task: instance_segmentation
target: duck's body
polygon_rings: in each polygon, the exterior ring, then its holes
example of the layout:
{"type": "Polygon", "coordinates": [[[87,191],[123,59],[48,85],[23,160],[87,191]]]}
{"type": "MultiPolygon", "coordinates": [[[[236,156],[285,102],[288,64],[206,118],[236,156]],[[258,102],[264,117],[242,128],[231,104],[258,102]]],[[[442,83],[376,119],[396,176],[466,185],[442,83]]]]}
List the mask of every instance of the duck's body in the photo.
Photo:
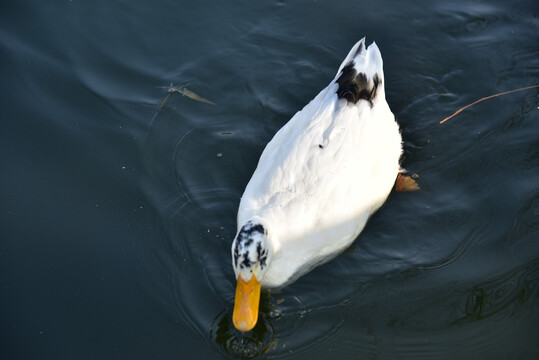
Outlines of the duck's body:
{"type": "Polygon", "coordinates": [[[366,49],[363,39],[354,46],[341,66],[334,80],[280,130],[265,148],[257,167],[242,197],[238,213],[238,233],[232,247],[233,260],[236,276],[246,281],[256,277],[263,287],[281,287],[293,281],[317,265],[330,259],[348,247],[362,230],[371,214],[383,204],[392,189],[400,169],[399,162],[402,152],[402,142],[398,126],[385,99],[382,60],[379,50],[374,43],[366,49]]]}

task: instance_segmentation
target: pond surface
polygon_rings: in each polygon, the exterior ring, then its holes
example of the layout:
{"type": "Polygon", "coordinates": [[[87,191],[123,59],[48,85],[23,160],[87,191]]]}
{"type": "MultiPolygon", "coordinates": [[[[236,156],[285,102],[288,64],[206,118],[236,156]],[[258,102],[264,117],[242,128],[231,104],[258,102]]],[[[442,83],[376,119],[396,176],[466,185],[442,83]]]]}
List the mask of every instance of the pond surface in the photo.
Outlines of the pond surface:
{"type": "Polygon", "coordinates": [[[430,1],[259,1],[255,2],[121,1],[3,1],[0,7],[1,91],[1,130],[0,359],[264,359],[530,359],[539,357],[539,90],[533,89],[490,99],[473,106],[440,126],[440,120],[481,97],[539,83],[539,8],[536,1],[458,1],[434,3],[430,1]],[[229,249],[236,231],[235,217],[240,197],[267,142],[289,119],[329,83],[352,45],[364,36],[378,44],[384,59],[387,99],[401,127],[405,153],[404,166],[419,177],[420,192],[392,194],[348,251],[276,293],[263,294],[261,319],[254,331],[244,336],[232,328],[231,317],[235,284],[229,249]],[[159,87],[178,84],[215,105],[159,87]]]}

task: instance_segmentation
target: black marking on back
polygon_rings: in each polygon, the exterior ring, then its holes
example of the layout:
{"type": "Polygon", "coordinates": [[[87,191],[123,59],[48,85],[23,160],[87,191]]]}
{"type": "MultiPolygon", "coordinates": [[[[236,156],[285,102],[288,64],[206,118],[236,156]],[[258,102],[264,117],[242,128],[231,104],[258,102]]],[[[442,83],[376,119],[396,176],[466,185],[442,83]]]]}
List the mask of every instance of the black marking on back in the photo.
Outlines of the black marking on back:
{"type": "Polygon", "coordinates": [[[353,57],[354,58],[363,51],[363,48],[364,44],[365,43],[361,42],[353,57]]]}
{"type": "Polygon", "coordinates": [[[348,101],[354,103],[354,104],[363,99],[369,101],[372,108],[373,104],[372,100],[375,98],[377,88],[381,81],[380,77],[376,73],[373,77],[372,83],[368,81],[365,73],[358,73],[354,67],[354,62],[352,61],[342,69],[342,73],[337,80],[339,87],[336,93],[339,98],[344,98],[348,101]]]}

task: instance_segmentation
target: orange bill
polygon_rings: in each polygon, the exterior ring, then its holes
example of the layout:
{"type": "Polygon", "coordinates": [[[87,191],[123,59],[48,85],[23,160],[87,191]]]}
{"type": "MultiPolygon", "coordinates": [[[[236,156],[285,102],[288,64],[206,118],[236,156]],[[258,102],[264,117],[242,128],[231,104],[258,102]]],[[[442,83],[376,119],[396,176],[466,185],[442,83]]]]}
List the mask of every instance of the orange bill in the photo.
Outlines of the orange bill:
{"type": "Polygon", "coordinates": [[[243,281],[241,274],[238,276],[233,317],[234,326],[239,330],[243,332],[247,332],[254,328],[257,322],[258,316],[261,284],[254,275],[253,275],[249,281],[243,281]]]}

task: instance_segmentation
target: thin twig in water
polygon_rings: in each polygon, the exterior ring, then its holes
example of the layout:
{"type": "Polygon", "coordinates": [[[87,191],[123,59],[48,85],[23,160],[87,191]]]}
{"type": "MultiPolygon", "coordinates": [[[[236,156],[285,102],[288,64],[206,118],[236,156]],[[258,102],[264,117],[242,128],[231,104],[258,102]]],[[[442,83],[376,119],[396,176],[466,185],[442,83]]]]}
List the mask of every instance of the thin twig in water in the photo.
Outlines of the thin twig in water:
{"type": "Polygon", "coordinates": [[[182,95],[190,98],[197,101],[202,102],[213,105],[217,105],[216,104],[209,100],[204,98],[193,92],[184,87],[184,88],[181,89],[180,92],[182,95]]]}
{"type": "Polygon", "coordinates": [[[171,93],[175,93],[175,92],[179,93],[196,101],[203,102],[208,104],[215,105],[216,104],[212,102],[187,89],[184,84],[176,86],[173,86],[173,83],[171,83],[170,86],[158,86],[157,88],[167,89],[168,94],[165,97],[161,102],[159,106],[158,111],[160,111],[166,100],[167,100],[171,93]]]}
{"type": "Polygon", "coordinates": [[[511,93],[539,87],[539,83],[538,85],[535,85],[522,88],[514,90],[504,92],[488,96],[480,99],[460,109],[450,116],[440,121],[440,124],[442,124],[448,120],[455,116],[464,110],[478,103],[491,98],[511,93]]]}

